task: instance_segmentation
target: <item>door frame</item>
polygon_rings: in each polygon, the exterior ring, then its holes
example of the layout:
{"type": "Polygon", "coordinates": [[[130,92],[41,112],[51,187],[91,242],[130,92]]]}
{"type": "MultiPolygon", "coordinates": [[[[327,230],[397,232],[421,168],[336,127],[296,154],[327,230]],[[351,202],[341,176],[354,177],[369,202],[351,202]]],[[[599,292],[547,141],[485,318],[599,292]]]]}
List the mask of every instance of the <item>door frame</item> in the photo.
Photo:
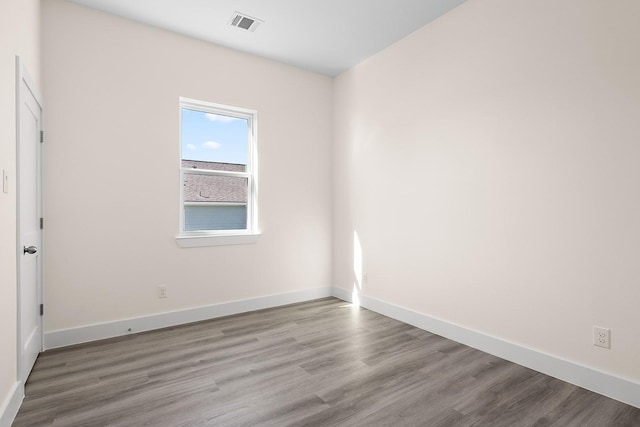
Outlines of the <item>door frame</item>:
{"type": "MultiPolygon", "coordinates": [[[[43,121],[44,111],[42,97],[35,84],[26,69],[19,56],[16,56],[16,175],[16,256],[17,272],[16,276],[17,328],[17,375],[18,381],[25,385],[27,378],[23,378],[22,367],[23,363],[22,346],[22,315],[20,295],[21,291],[21,263],[22,249],[20,199],[20,184],[21,136],[20,132],[22,95],[22,84],[33,96],[41,109],[40,120],[40,131],[44,128],[43,121]]],[[[39,217],[43,218],[42,209],[42,144],[38,143],[36,148],[38,157],[37,174],[37,201],[39,217]]],[[[42,270],[43,272],[43,233],[41,228],[40,235],[39,261],[37,275],[37,292],[38,304],[43,304],[42,270]]],[[[43,315],[39,319],[41,346],[40,352],[44,350],[44,340],[43,315]]]]}

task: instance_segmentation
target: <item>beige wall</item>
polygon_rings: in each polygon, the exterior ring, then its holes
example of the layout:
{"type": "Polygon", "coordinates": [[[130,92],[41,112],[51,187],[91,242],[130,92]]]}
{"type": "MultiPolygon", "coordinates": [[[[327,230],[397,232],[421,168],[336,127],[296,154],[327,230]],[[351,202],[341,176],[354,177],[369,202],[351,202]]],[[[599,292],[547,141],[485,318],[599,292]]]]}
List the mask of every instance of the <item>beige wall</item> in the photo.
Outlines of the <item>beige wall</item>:
{"type": "Polygon", "coordinates": [[[517,0],[472,0],[337,78],[334,95],[334,284],[350,290],[354,283],[354,230],[359,235],[368,282],[362,288],[364,294],[543,352],[640,382],[640,309],[640,263],[637,256],[640,239],[640,48],[640,2],[629,0],[606,2],[593,0],[545,1],[517,0]],[[592,324],[612,328],[612,349],[606,350],[592,346],[592,324]]]}
{"type": "Polygon", "coordinates": [[[16,362],[16,236],[16,143],[15,56],[19,55],[31,77],[39,84],[40,68],[40,4],[39,0],[3,0],[0,4],[0,121],[0,175],[6,169],[9,179],[9,192],[5,194],[0,183],[0,368],[0,408],[16,380],[17,367],[16,362]]]}
{"type": "MultiPolygon", "coordinates": [[[[637,301],[640,297],[637,243],[640,239],[638,190],[640,113],[638,2],[486,0],[467,3],[332,81],[327,78],[55,0],[43,2],[43,82],[47,139],[45,146],[45,298],[49,331],[331,284],[331,206],[333,210],[333,284],[352,290],[354,231],[358,234],[368,279],[362,293],[572,361],[640,381],[637,301]],[[174,242],[178,219],[178,96],[258,109],[260,116],[261,226],[264,233],[258,244],[181,250],[174,242]],[[595,324],[612,328],[612,350],[602,350],[591,345],[591,327],[595,324]],[[169,299],[157,299],[156,286],[169,285],[169,299]]],[[[14,54],[22,55],[32,76],[39,82],[39,1],[2,1],[0,15],[0,168],[9,170],[11,193],[0,193],[0,397],[5,398],[15,379],[15,131],[14,54]]]]}
{"type": "Polygon", "coordinates": [[[43,3],[43,66],[47,137],[45,145],[45,277],[46,331],[56,330],[328,285],[331,274],[331,79],[322,76],[129,21],[58,0],[43,3]],[[182,96],[259,110],[260,222],[263,234],[257,244],[205,248],[179,249],[175,243],[179,218],[179,119],[178,98],[182,96]],[[169,299],[157,299],[157,286],[168,285],[169,299]]]}

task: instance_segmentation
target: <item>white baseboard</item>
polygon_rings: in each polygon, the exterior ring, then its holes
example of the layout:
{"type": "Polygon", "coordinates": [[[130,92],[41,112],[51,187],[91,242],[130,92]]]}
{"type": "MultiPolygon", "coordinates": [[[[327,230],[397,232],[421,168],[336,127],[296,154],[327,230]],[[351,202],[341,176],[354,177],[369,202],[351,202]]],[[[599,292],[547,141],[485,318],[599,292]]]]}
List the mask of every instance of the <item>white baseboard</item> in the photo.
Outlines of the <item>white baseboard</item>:
{"type": "Polygon", "coordinates": [[[0,407],[0,427],[10,427],[12,424],[19,410],[24,397],[24,388],[22,382],[16,382],[11,389],[5,400],[0,407]]]}
{"type": "MultiPolygon", "coordinates": [[[[600,394],[636,407],[640,409],[640,383],[573,362],[469,329],[396,305],[363,295],[358,295],[360,306],[370,310],[477,349],[600,394]]],[[[352,302],[353,298],[351,292],[342,288],[332,287],[332,295],[345,301],[352,302]]]]}
{"type": "MultiPolygon", "coordinates": [[[[370,310],[453,340],[496,356],[628,404],[640,408],[640,383],[627,379],[491,336],[466,328],[396,305],[363,295],[358,295],[360,306],[370,310]]],[[[46,349],[60,347],[151,330],[268,308],[332,296],[353,303],[353,296],[350,291],[337,287],[325,287],[231,302],[196,308],[69,329],[44,333],[46,349]]],[[[17,390],[13,392],[19,397],[12,397],[4,404],[8,406],[4,412],[0,412],[0,427],[4,427],[5,414],[11,414],[10,408],[15,408],[16,413],[22,398],[17,390]]]]}
{"type": "Polygon", "coordinates": [[[69,329],[46,332],[44,337],[46,349],[56,348],[146,331],[168,327],[226,316],[305,301],[332,296],[330,287],[323,287],[236,301],[177,311],[92,325],[69,329]]]}
{"type": "Polygon", "coordinates": [[[333,286],[332,289],[331,294],[335,297],[347,302],[353,303],[353,294],[349,291],[343,288],[333,286]]]}

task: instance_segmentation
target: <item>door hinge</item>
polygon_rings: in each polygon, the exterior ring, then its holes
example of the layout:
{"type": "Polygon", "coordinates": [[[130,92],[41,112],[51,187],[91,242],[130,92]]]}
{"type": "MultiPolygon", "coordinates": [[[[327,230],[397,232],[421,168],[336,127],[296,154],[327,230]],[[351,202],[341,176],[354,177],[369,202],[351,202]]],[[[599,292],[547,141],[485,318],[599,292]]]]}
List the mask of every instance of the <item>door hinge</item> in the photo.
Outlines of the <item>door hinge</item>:
{"type": "Polygon", "coordinates": [[[44,131],[40,131],[40,142],[43,143],[44,141],[44,131]]]}
{"type": "Polygon", "coordinates": [[[43,227],[43,219],[41,216],[40,221],[40,228],[42,231],[43,227]]]}
{"type": "Polygon", "coordinates": [[[44,312],[44,305],[42,304],[40,304],[40,315],[43,316],[44,312]]]}

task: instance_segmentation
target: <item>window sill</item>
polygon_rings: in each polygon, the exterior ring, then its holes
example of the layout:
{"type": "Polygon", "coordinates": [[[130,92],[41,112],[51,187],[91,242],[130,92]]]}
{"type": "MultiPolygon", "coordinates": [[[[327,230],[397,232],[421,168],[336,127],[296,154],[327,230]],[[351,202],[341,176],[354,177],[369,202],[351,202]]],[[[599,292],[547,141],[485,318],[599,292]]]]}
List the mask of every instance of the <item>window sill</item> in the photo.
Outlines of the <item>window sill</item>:
{"type": "Polygon", "coordinates": [[[261,234],[259,231],[254,233],[234,234],[208,235],[182,235],[176,237],[176,242],[179,247],[183,248],[204,247],[229,245],[250,244],[258,243],[257,242],[261,234]]]}

